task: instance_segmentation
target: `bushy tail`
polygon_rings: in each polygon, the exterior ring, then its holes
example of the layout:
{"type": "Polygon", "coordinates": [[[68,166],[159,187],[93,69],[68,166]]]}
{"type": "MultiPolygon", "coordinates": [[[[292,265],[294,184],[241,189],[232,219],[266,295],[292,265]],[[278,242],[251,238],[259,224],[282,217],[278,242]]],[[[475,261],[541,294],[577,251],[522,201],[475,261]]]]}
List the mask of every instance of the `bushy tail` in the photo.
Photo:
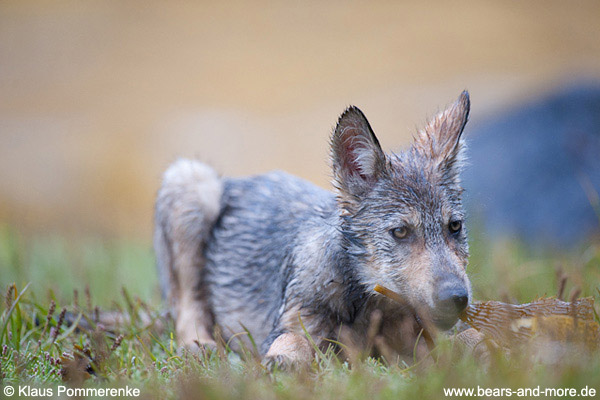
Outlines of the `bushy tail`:
{"type": "Polygon", "coordinates": [[[168,300],[170,311],[176,322],[176,328],[180,342],[186,345],[196,341],[203,342],[212,341],[210,333],[212,329],[212,316],[205,299],[206,291],[201,280],[205,262],[203,254],[205,245],[211,230],[220,213],[223,184],[215,171],[206,165],[194,160],[180,159],[171,165],[164,174],[162,185],[158,193],[155,212],[155,222],[154,245],[160,282],[164,297],[168,300]]]}

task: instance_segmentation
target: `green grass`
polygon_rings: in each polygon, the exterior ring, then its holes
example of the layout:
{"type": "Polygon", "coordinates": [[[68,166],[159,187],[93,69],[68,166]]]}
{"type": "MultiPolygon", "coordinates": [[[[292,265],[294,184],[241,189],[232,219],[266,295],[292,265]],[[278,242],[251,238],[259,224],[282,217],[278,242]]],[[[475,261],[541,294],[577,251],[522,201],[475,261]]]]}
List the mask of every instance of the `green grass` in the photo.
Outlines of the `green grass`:
{"type": "MultiPolygon", "coordinates": [[[[443,388],[566,387],[592,387],[600,392],[600,358],[597,353],[586,357],[564,357],[558,364],[549,365],[533,362],[526,354],[493,358],[490,369],[485,370],[468,354],[459,354],[450,340],[440,340],[435,351],[436,361],[411,367],[405,364],[388,364],[384,361],[368,358],[350,365],[330,352],[319,355],[309,371],[299,373],[267,372],[251,350],[236,354],[225,348],[210,354],[180,352],[174,339],[172,323],[161,316],[162,308],[150,244],[94,239],[69,239],[48,236],[26,237],[7,227],[0,227],[0,283],[5,291],[0,308],[0,386],[28,385],[55,389],[66,381],[69,385],[101,388],[131,386],[141,388],[144,398],[263,399],[345,398],[352,399],[379,398],[386,399],[409,398],[444,399],[443,388]],[[97,310],[121,310],[134,316],[133,322],[119,328],[117,332],[109,332],[94,324],[94,316],[97,310]],[[59,319],[64,307],[71,317],[89,320],[91,327],[86,331],[75,331],[59,319]],[[159,327],[147,328],[135,315],[145,315],[162,321],[159,327]],[[89,370],[87,374],[75,367],[78,362],[89,370]]],[[[532,251],[517,243],[488,244],[474,241],[469,269],[476,299],[495,299],[526,302],[541,296],[556,294],[559,271],[569,277],[565,294],[581,289],[581,296],[598,296],[600,281],[600,244],[596,242],[567,253],[532,251]]]]}

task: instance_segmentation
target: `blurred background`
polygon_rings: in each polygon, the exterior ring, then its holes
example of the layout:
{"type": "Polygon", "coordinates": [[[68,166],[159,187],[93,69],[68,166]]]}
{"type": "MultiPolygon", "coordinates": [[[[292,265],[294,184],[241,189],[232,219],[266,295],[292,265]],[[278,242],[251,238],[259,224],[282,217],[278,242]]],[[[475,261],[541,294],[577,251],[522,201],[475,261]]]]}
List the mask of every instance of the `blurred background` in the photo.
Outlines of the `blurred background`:
{"type": "Polygon", "coordinates": [[[532,238],[540,232],[560,232],[553,240],[570,242],[573,235],[597,231],[597,191],[600,184],[600,88],[600,1],[372,1],[368,2],[318,1],[255,1],[175,2],[69,1],[39,2],[3,0],[0,4],[0,222],[24,232],[131,238],[150,245],[154,196],[163,170],[178,156],[197,157],[215,166],[222,174],[238,176],[281,168],[328,188],[328,136],[339,114],[352,103],[364,110],[385,149],[400,150],[419,126],[468,88],[472,99],[471,122],[466,131],[471,145],[471,171],[466,176],[473,212],[482,216],[483,225],[532,238]],[[553,224],[543,224],[547,216],[559,214],[553,224]],[[566,186],[557,186],[560,177],[566,186]]]}

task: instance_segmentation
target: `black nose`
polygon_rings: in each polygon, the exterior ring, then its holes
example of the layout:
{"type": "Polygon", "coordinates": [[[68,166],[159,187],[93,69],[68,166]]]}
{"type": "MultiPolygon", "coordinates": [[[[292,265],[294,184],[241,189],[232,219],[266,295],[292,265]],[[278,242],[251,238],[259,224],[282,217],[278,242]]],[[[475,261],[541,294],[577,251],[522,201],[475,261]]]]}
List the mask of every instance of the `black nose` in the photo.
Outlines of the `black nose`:
{"type": "Polygon", "coordinates": [[[455,315],[460,313],[467,307],[468,303],[468,294],[466,288],[463,286],[452,286],[442,289],[438,294],[438,307],[445,312],[450,313],[455,315]]]}

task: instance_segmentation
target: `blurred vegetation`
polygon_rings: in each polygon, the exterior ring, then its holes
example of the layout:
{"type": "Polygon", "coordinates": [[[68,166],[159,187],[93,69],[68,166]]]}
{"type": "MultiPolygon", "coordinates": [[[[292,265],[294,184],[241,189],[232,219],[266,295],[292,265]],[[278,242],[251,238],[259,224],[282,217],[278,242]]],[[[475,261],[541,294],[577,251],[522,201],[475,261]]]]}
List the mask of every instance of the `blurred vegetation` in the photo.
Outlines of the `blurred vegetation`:
{"type": "Polygon", "coordinates": [[[115,293],[120,291],[121,286],[126,286],[127,290],[154,305],[159,305],[160,299],[152,249],[150,244],[132,241],[94,238],[95,237],[74,239],[59,236],[41,235],[26,238],[12,227],[0,225],[0,282],[4,287],[13,282],[22,287],[30,282],[36,295],[48,296],[58,302],[67,304],[72,301],[75,289],[83,296],[84,288],[88,287],[94,303],[103,307],[110,307],[115,300],[115,293]]]}
{"type": "MultiPolygon", "coordinates": [[[[593,387],[600,391],[600,357],[593,353],[589,358],[566,357],[557,365],[538,364],[525,355],[492,358],[491,368],[485,370],[469,354],[459,354],[450,340],[439,340],[435,353],[437,360],[431,365],[388,364],[385,360],[369,358],[350,364],[330,353],[319,353],[310,370],[302,373],[268,372],[261,366],[259,358],[252,349],[233,354],[225,344],[212,354],[181,352],[174,341],[172,323],[163,317],[152,252],[148,244],[85,238],[75,241],[59,237],[41,236],[27,238],[7,226],[0,228],[0,282],[6,291],[0,307],[0,385],[29,384],[38,387],[54,387],[64,381],[74,386],[99,387],[119,387],[126,385],[142,388],[143,398],[270,399],[323,398],[327,399],[402,398],[438,399],[444,397],[442,388],[477,387],[593,387]],[[96,324],[96,312],[115,309],[133,317],[114,332],[96,324]],[[67,321],[86,321],[89,329],[75,330],[67,321]]],[[[600,277],[600,244],[595,241],[569,253],[528,249],[516,242],[492,243],[473,241],[470,268],[475,298],[526,302],[541,296],[555,294],[560,275],[568,276],[566,296],[579,289],[581,296],[595,296],[598,304],[600,277]]]]}

